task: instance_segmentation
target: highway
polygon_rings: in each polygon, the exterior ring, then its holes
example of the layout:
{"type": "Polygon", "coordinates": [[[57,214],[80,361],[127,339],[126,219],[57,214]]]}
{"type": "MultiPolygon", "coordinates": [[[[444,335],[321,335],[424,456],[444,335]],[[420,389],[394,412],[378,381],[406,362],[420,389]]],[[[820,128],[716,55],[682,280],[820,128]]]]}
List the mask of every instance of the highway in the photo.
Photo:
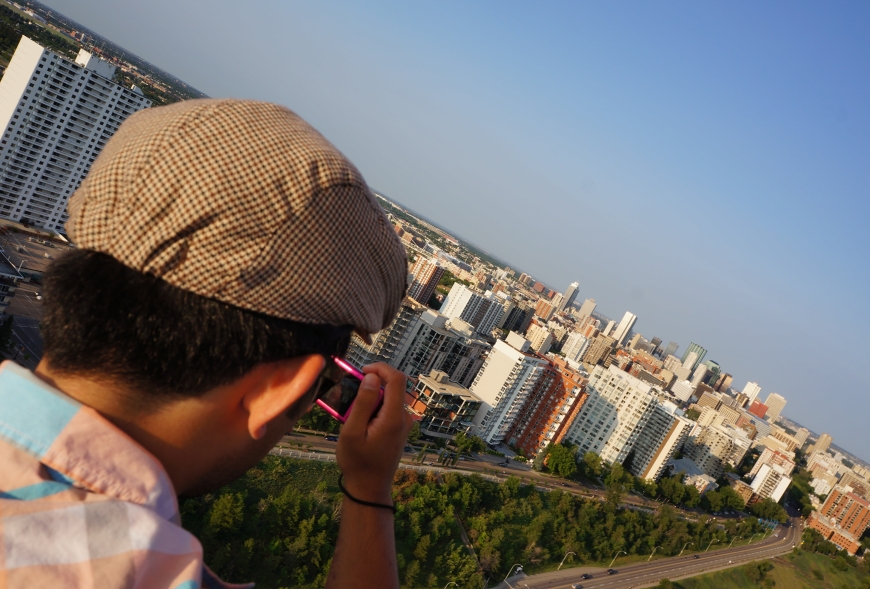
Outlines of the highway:
{"type": "MultiPolygon", "coordinates": [[[[623,589],[654,586],[663,578],[675,580],[777,556],[790,552],[795,544],[799,544],[802,531],[799,517],[791,517],[791,527],[778,526],[765,540],[733,548],[715,549],[716,543],[709,552],[699,552],[696,560],[692,554],[654,560],[648,563],[635,563],[620,567],[617,561],[613,568],[619,572],[609,576],[604,568],[575,568],[529,576],[519,575],[508,580],[510,587],[527,589],[570,589],[574,583],[586,589],[602,588],[613,589],[623,589]],[[581,580],[582,573],[590,573],[594,578],[587,580],[581,580]]],[[[499,587],[509,587],[503,582],[499,587]]]]}

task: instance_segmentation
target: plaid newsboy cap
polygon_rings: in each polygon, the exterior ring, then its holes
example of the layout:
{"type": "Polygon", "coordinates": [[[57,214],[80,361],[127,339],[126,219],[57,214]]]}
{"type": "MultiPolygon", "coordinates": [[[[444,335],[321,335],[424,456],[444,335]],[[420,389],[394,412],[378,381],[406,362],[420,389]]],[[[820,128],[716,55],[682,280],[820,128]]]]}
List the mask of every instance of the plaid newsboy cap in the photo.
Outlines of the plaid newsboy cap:
{"type": "Polygon", "coordinates": [[[389,325],[398,309],[407,287],[407,258],[402,244],[359,172],[334,146],[293,112],[278,105],[254,101],[201,99],[143,110],[131,116],[108,142],[68,205],[67,233],[78,247],[106,253],[134,270],[154,275],[177,287],[251,311],[311,324],[349,325],[373,333],[389,325]]]}

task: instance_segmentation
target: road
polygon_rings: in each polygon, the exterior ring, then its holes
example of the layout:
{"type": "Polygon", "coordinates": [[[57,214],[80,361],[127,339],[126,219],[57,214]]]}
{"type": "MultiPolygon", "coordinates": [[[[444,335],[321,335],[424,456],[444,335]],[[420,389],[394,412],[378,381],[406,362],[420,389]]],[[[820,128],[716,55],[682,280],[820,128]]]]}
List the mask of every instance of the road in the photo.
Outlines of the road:
{"type": "MultiPolygon", "coordinates": [[[[790,552],[795,544],[799,543],[802,531],[799,517],[791,517],[791,527],[778,526],[765,540],[734,548],[712,549],[708,552],[699,552],[696,560],[692,554],[660,559],[647,563],[636,563],[620,567],[617,561],[614,567],[618,572],[609,576],[604,568],[575,568],[529,576],[520,575],[509,579],[510,586],[516,589],[570,589],[573,584],[579,584],[585,589],[603,588],[612,589],[624,589],[653,586],[663,578],[676,579],[690,577],[758,560],[774,557],[790,552]],[[593,579],[583,580],[579,577],[584,573],[593,574],[593,579]]],[[[503,583],[498,587],[509,587],[503,583]]]]}

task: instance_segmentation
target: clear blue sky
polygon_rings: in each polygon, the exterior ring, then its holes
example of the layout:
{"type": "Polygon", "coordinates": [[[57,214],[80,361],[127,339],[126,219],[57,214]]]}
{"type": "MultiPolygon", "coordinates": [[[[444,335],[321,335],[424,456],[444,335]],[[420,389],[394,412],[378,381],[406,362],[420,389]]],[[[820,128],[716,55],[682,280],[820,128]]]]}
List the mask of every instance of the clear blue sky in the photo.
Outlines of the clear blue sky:
{"type": "Polygon", "coordinates": [[[870,263],[870,160],[870,4],[863,2],[596,3],[588,2],[317,2],[193,0],[122,3],[105,0],[48,0],[48,4],[209,94],[270,100],[289,106],[315,125],[359,166],[370,185],[561,290],[577,279],[581,297],[595,297],[602,312],[617,319],[628,309],[639,316],[635,330],[686,346],[696,341],[734,377],[737,389],[750,380],[789,399],[785,413],[870,461],[868,358],[870,263]]]}

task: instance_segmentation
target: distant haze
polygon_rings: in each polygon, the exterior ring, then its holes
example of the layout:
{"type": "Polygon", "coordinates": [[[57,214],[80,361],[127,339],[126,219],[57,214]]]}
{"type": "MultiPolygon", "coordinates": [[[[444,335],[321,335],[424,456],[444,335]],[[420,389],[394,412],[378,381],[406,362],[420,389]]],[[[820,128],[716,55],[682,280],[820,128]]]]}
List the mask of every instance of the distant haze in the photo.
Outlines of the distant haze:
{"type": "Polygon", "coordinates": [[[703,345],[740,388],[750,380],[789,400],[784,413],[818,432],[831,432],[837,444],[869,459],[868,331],[870,138],[870,37],[866,34],[870,5],[865,2],[811,3],[375,2],[285,2],[50,0],[46,3],[212,96],[248,97],[284,103],[310,121],[357,164],[373,187],[560,290],[579,280],[578,300],[593,296],[603,314],[620,318],[627,309],[639,316],[634,330],[680,344],[680,352],[692,341],[703,345]]]}

